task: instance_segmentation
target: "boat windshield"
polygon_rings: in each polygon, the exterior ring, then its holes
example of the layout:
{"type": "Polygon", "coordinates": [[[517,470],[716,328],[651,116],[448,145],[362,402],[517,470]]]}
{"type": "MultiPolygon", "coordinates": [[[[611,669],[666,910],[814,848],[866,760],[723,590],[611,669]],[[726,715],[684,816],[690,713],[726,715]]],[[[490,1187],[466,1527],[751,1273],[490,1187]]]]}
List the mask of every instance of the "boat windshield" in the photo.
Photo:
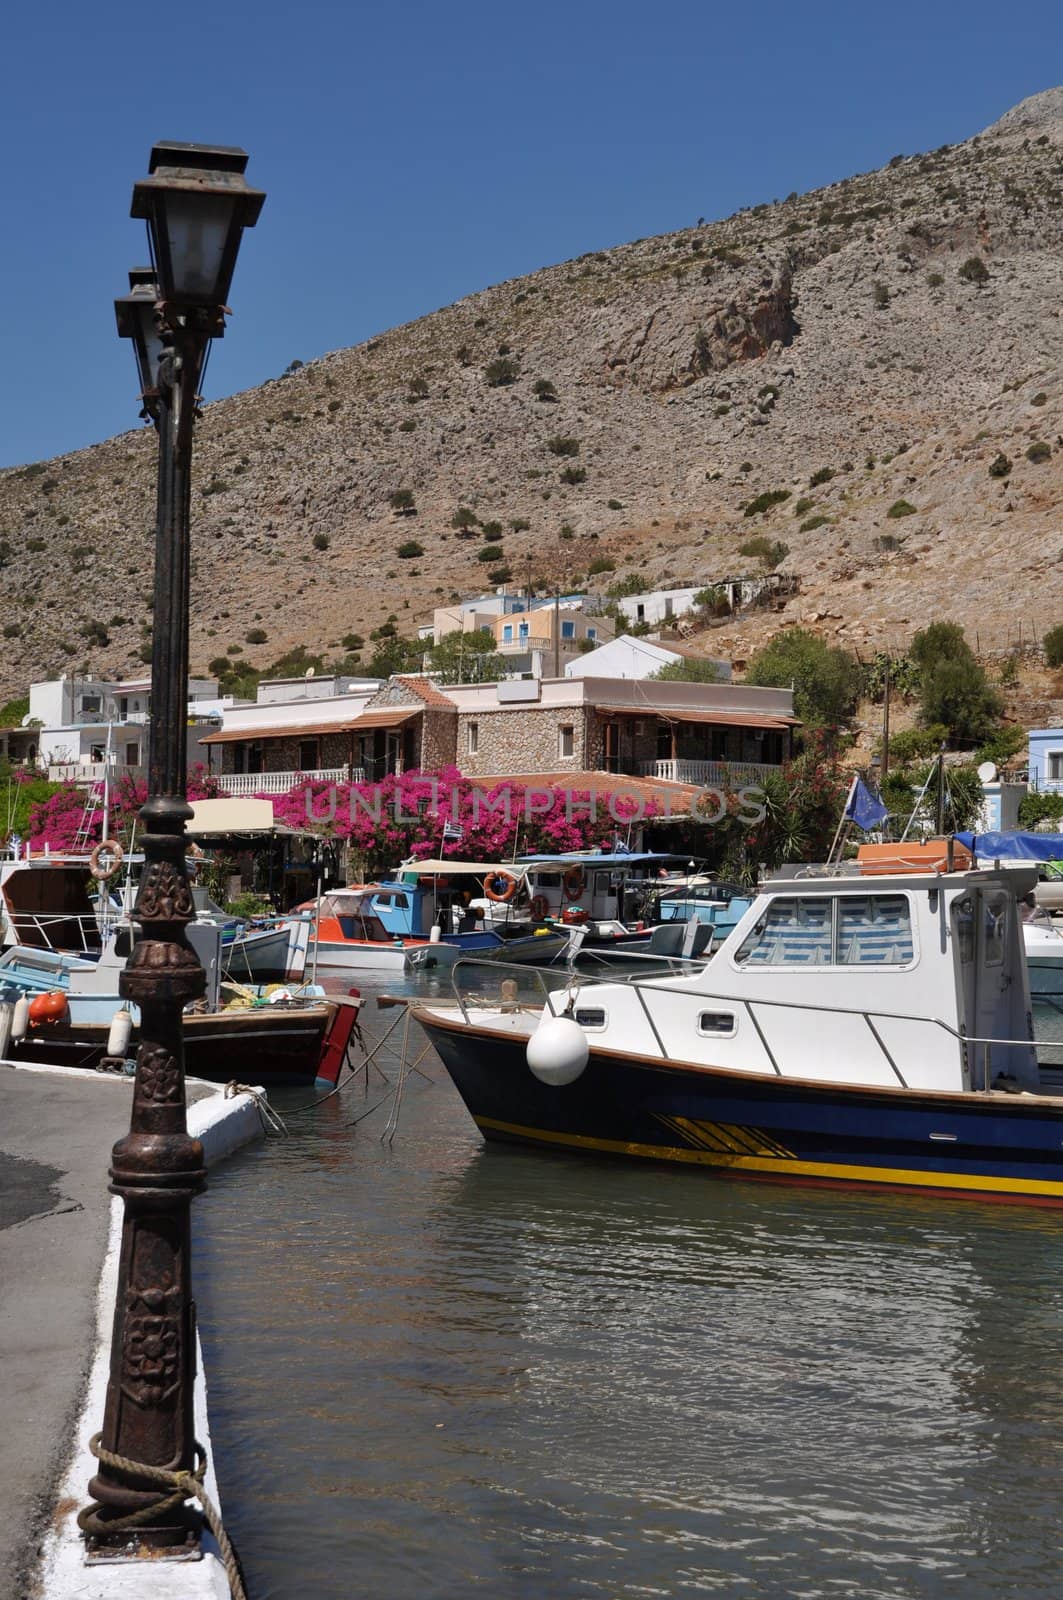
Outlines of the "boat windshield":
{"type": "Polygon", "coordinates": [[[735,954],[734,960],[752,965],[873,965],[904,966],[912,963],[914,956],[911,910],[906,894],[872,894],[836,896],[774,896],[735,954]]]}

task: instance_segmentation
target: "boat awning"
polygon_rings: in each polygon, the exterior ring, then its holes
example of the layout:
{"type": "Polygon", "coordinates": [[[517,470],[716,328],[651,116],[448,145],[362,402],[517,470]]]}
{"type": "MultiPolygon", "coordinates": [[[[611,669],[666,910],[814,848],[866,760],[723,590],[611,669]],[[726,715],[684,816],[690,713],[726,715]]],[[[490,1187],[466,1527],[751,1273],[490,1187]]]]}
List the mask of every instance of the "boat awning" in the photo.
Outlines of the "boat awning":
{"type": "Polygon", "coordinates": [[[799,719],[751,712],[728,711],[688,708],[640,707],[630,704],[622,706],[598,704],[592,709],[609,716],[623,716],[695,723],[704,725],[783,730],[800,724],[799,719]]]}
{"type": "Polygon", "coordinates": [[[268,798],[254,797],[209,798],[192,804],[193,816],[187,825],[187,834],[199,838],[230,835],[292,834],[297,831],[275,821],[272,803],[268,798]]]}
{"type": "Polygon", "coordinates": [[[976,835],[968,832],[959,832],[954,836],[980,859],[1035,861],[1047,862],[1063,858],[1063,838],[1059,833],[1045,834],[1017,830],[1008,832],[995,832],[976,835]]]}
{"type": "Polygon", "coordinates": [[[516,878],[523,877],[527,867],[520,863],[483,863],[449,859],[427,859],[404,862],[398,870],[401,874],[436,875],[472,875],[478,877],[500,873],[506,873],[516,878]]]}

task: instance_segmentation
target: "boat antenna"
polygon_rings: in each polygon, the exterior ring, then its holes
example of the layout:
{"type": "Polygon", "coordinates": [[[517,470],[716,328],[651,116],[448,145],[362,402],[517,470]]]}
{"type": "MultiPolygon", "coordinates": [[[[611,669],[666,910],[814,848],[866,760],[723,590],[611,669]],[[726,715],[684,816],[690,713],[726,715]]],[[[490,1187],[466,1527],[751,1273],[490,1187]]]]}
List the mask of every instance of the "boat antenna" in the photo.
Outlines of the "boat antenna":
{"type": "Polygon", "coordinates": [[[946,789],[944,758],[944,743],[941,744],[937,761],[936,834],[941,837],[945,831],[945,811],[946,789]]]}

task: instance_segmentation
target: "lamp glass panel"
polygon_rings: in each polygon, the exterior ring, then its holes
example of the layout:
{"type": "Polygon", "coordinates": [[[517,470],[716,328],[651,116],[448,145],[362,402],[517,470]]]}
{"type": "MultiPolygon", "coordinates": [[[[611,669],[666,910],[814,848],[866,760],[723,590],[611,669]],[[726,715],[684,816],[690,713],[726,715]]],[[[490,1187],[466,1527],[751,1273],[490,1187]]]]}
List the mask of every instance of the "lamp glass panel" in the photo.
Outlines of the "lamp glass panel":
{"type": "Polygon", "coordinates": [[[137,342],[139,359],[143,361],[145,370],[141,374],[145,388],[157,388],[160,358],[163,348],[163,342],[156,329],[156,321],[153,308],[147,308],[139,312],[141,335],[137,342]]]}
{"type": "Polygon", "coordinates": [[[176,298],[214,304],[218,298],[218,283],[233,216],[235,198],[226,196],[170,193],[160,209],[159,223],[167,234],[170,271],[173,279],[172,292],[176,298]]]}

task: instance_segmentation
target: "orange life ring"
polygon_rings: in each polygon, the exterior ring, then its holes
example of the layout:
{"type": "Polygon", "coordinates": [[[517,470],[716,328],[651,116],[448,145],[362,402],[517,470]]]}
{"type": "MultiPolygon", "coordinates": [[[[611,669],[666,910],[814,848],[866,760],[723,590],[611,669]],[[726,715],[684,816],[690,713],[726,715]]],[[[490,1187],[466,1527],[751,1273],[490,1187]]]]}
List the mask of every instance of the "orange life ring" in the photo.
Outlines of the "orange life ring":
{"type": "Polygon", "coordinates": [[[563,882],[566,894],[571,899],[578,899],[584,892],[586,883],[582,868],[577,865],[573,865],[564,873],[563,882]]]}
{"type": "Polygon", "coordinates": [[[68,1011],[67,995],[64,991],[58,990],[36,995],[29,1003],[29,1022],[31,1027],[39,1027],[43,1025],[53,1025],[65,1019],[68,1011]]]}
{"type": "Polygon", "coordinates": [[[89,856],[89,869],[95,879],[105,881],[115,875],[120,868],[124,859],[124,853],[120,844],[116,840],[104,839],[94,847],[89,856]],[[111,864],[105,867],[100,863],[105,855],[109,856],[111,864]]]}
{"type": "Polygon", "coordinates": [[[546,895],[538,894],[531,900],[530,909],[530,916],[535,921],[542,921],[548,916],[550,908],[546,895]]]}
{"type": "Polygon", "coordinates": [[[513,897],[517,888],[517,879],[506,871],[500,871],[485,877],[484,883],[484,893],[487,898],[496,903],[508,903],[513,897]],[[494,886],[501,885],[500,889],[494,886]]]}

